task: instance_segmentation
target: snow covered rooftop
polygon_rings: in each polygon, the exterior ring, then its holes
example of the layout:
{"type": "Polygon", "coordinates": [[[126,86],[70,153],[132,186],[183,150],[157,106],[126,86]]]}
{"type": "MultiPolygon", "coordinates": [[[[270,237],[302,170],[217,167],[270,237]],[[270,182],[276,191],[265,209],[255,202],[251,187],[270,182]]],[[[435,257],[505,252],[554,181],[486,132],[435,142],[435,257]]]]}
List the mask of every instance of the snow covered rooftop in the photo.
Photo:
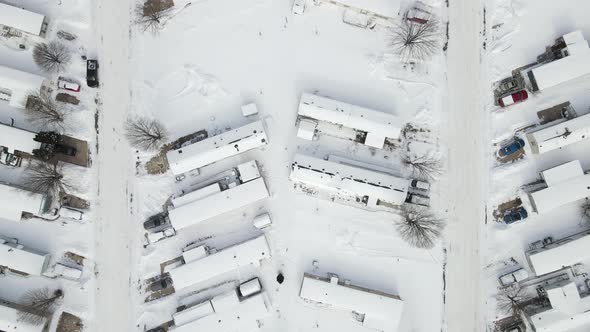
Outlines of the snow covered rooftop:
{"type": "Polygon", "coordinates": [[[537,89],[533,90],[542,90],[553,87],[571,80],[581,77],[590,73],[590,52],[580,52],[577,50],[576,54],[564,57],[546,64],[544,64],[531,70],[533,76],[536,84],[537,89]]]}
{"type": "Polygon", "coordinates": [[[402,179],[388,174],[364,168],[357,167],[338,162],[328,161],[300,154],[297,154],[294,159],[290,176],[291,181],[302,182],[322,188],[346,194],[353,194],[361,197],[368,196],[367,206],[372,208],[377,207],[380,200],[395,205],[400,205],[405,202],[410,181],[406,179],[402,179]]]}
{"type": "Polygon", "coordinates": [[[531,193],[529,195],[532,204],[534,208],[539,214],[547,212],[569,203],[571,203],[590,196],[590,174],[583,174],[580,163],[578,160],[563,164],[542,172],[542,176],[546,179],[548,187],[531,193]]]}
{"type": "Polygon", "coordinates": [[[47,320],[46,318],[40,318],[41,324],[33,325],[23,322],[18,319],[18,310],[12,305],[8,302],[0,300],[0,331],[13,332],[40,332],[44,331],[45,324],[47,320]]]}
{"type": "Polygon", "coordinates": [[[317,277],[309,274],[305,274],[303,280],[300,291],[300,297],[318,303],[329,306],[335,309],[346,310],[356,313],[360,324],[367,328],[382,331],[396,331],[402,316],[403,306],[403,301],[397,296],[340,283],[338,279],[334,277],[329,280],[317,277]]]}
{"type": "Polygon", "coordinates": [[[562,37],[567,46],[566,45],[569,56],[578,55],[589,52],[590,50],[588,43],[584,38],[581,31],[577,30],[567,34],[562,37]]]}
{"type": "Polygon", "coordinates": [[[211,331],[220,332],[246,332],[258,330],[259,326],[258,322],[268,315],[268,310],[264,302],[262,294],[255,295],[240,302],[235,290],[216,297],[205,303],[200,305],[198,316],[189,322],[172,329],[172,331],[177,332],[211,331]],[[214,312],[208,311],[213,309],[214,312]]]}
{"type": "Polygon", "coordinates": [[[240,268],[252,264],[258,264],[261,260],[272,257],[265,236],[262,235],[258,237],[222,250],[216,253],[180,266],[170,271],[170,275],[173,281],[174,287],[177,291],[208,280],[214,277],[240,268]]]}
{"type": "Polygon", "coordinates": [[[376,14],[391,18],[395,17],[399,14],[401,1],[397,0],[329,0],[325,1],[321,1],[323,2],[339,3],[345,6],[348,6],[364,10],[369,11],[376,14]]]}
{"type": "Polygon", "coordinates": [[[528,141],[531,147],[532,153],[540,154],[555,150],[580,141],[590,138],[590,113],[564,122],[530,133],[526,135],[528,141]]]}
{"type": "Polygon", "coordinates": [[[177,175],[212,164],[219,161],[262,146],[267,144],[268,141],[262,121],[256,121],[243,126],[178,149],[169,151],[166,156],[173,174],[177,175]]]}
{"type": "Polygon", "coordinates": [[[37,215],[43,212],[41,211],[45,201],[45,197],[41,194],[31,192],[0,183],[0,199],[2,203],[0,206],[0,219],[3,219],[13,221],[21,221],[23,211],[37,215]]]}
{"type": "Polygon", "coordinates": [[[590,259],[590,251],[587,249],[590,248],[590,235],[576,236],[570,241],[566,241],[554,247],[532,252],[527,254],[529,262],[535,273],[539,276],[582,262],[589,261],[590,259]]]}
{"type": "Polygon", "coordinates": [[[41,254],[28,250],[21,245],[17,245],[0,238],[0,266],[5,266],[16,271],[31,275],[39,276],[46,270],[50,258],[49,254],[41,254]]]}
{"type": "Polygon", "coordinates": [[[176,231],[202,222],[219,215],[239,209],[263,199],[269,197],[268,191],[263,179],[261,177],[223,191],[222,190],[202,198],[180,206],[169,211],[169,218],[172,225],[176,231]]]}
{"type": "Polygon", "coordinates": [[[16,7],[1,3],[0,4],[0,24],[7,26],[29,33],[40,36],[45,16],[16,7]]]}
{"type": "MultiPolygon", "coordinates": [[[[12,107],[24,109],[25,107],[28,96],[33,92],[39,92],[44,82],[45,78],[37,75],[21,71],[15,69],[0,65],[0,92],[10,95],[9,103],[12,107]]],[[[2,11],[0,7],[0,14],[2,11]]]]}
{"type": "Polygon", "coordinates": [[[32,154],[34,149],[38,149],[41,145],[41,143],[34,141],[35,133],[14,127],[6,125],[0,124],[0,146],[7,148],[9,153],[14,153],[15,151],[19,151],[27,153],[32,154]]]}
{"type": "Polygon", "coordinates": [[[590,331],[590,297],[581,298],[576,285],[573,281],[566,281],[566,283],[551,287],[546,287],[547,295],[551,304],[551,309],[539,313],[531,316],[530,321],[537,332],[566,332],[573,331],[584,327],[583,331],[590,331]]]}
{"type": "MultiPolygon", "coordinates": [[[[399,119],[395,116],[385,113],[376,111],[324,97],[307,93],[303,93],[300,101],[298,113],[301,116],[331,123],[368,133],[367,134],[364,144],[378,148],[384,148],[385,138],[394,139],[399,139],[400,134],[399,119]]],[[[310,128],[306,128],[303,132],[312,130],[310,128]]],[[[308,127],[311,127],[306,122],[302,123],[308,127]]]]}

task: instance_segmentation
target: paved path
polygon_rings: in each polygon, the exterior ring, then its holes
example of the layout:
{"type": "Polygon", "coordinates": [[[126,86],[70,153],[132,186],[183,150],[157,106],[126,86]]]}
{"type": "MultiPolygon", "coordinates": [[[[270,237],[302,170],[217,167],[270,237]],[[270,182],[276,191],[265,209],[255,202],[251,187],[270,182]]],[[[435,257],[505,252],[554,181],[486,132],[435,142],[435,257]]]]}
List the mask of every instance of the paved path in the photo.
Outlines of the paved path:
{"type": "Polygon", "coordinates": [[[449,9],[450,37],[448,48],[449,120],[447,135],[449,147],[449,215],[448,238],[449,246],[446,276],[446,316],[448,332],[462,332],[485,331],[479,312],[481,310],[479,293],[480,261],[479,227],[484,221],[483,190],[483,178],[488,176],[482,164],[484,157],[483,152],[482,111],[480,103],[480,53],[481,43],[479,35],[482,18],[480,13],[481,5],[479,1],[471,1],[451,0],[449,9]]]}

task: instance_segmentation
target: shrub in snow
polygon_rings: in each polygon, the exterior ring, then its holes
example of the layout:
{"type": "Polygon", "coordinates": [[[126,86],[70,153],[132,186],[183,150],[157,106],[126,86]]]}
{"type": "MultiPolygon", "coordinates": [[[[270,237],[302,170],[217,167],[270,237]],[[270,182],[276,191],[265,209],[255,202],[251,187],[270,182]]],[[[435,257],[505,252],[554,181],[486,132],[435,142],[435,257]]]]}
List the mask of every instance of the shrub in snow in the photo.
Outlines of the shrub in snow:
{"type": "Polygon", "coordinates": [[[125,128],[126,128],[126,136],[132,146],[144,150],[155,150],[160,148],[168,139],[168,134],[162,123],[157,120],[139,116],[137,117],[128,118],[125,128]]]}
{"type": "Polygon", "coordinates": [[[63,298],[63,291],[59,289],[52,292],[50,292],[48,288],[43,288],[39,289],[34,289],[27,292],[21,299],[22,310],[19,310],[18,314],[18,321],[25,322],[34,325],[40,325],[44,322],[44,318],[48,318],[52,315],[54,310],[63,298]]]}
{"type": "Polygon", "coordinates": [[[442,230],[444,229],[444,222],[438,218],[426,208],[408,204],[403,204],[401,210],[400,219],[395,222],[395,227],[400,235],[406,242],[415,247],[428,249],[433,247],[442,234],[442,230]]]}
{"type": "Polygon", "coordinates": [[[71,51],[62,43],[56,41],[52,41],[48,43],[40,43],[35,46],[33,50],[33,58],[36,64],[43,70],[47,72],[52,73],[64,70],[71,60],[71,51]]]}
{"type": "Polygon", "coordinates": [[[32,93],[28,98],[26,105],[26,115],[29,121],[42,130],[63,132],[66,126],[65,125],[66,113],[62,105],[53,100],[50,93],[45,91],[38,93],[32,93]]]}
{"type": "Polygon", "coordinates": [[[394,53],[404,61],[415,61],[426,60],[433,56],[437,51],[439,47],[440,37],[439,22],[435,18],[431,18],[425,24],[418,24],[404,19],[395,24],[391,29],[391,46],[394,53]]]}

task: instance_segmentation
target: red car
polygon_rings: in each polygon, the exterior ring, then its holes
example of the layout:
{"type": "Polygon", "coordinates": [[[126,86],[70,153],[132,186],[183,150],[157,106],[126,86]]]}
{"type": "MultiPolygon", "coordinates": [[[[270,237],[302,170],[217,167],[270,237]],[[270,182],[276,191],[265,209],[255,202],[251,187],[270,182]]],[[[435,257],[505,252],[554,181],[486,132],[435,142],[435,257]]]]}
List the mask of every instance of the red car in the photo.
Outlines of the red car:
{"type": "Polygon", "coordinates": [[[522,102],[528,99],[528,94],[526,90],[522,90],[511,94],[499,99],[498,102],[501,107],[506,107],[517,103],[522,102]]]}
{"type": "Polygon", "coordinates": [[[60,77],[58,80],[58,88],[67,90],[75,92],[79,92],[80,90],[80,85],[77,83],[73,81],[60,77]]]}

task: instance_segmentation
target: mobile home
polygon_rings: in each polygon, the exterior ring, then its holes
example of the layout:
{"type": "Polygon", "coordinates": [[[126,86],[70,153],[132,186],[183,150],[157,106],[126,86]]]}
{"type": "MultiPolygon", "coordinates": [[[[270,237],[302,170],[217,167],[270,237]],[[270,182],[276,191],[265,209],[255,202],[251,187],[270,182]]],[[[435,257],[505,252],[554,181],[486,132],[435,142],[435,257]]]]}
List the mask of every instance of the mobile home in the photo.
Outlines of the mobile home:
{"type": "MultiPolygon", "coordinates": [[[[45,78],[40,76],[0,65],[0,101],[5,101],[11,106],[16,108],[25,109],[28,98],[31,93],[38,93],[43,89],[45,78]]],[[[0,7],[0,13],[2,13],[2,9],[0,7]]]]}
{"type": "Polygon", "coordinates": [[[0,25],[6,27],[12,28],[22,32],[37,36],[44,37],[46,33],[48,25],[48,19],[43,15],[36,13],[17,7],[6,4],[0,3],[0,25]]]}
{"type": "Polygon", "coordinates": [[[590,113],[582,116],[556,124],[552,126],[543,128],[539,130],[527,133],[526,137],[529,143],[530,148],[534,154],[541,154],[560,149],[567,146],[590,138],[590,113]]]}
{"type": "Polygon", "coordinates": [[[25,276],[41,276],[48,268],[50,260],[50,255],[46,253],[42,253],[26,247],[19,243],[6,238],[0,238],[0,266],[4,266],[14,273],[25,276]]]}
{"type": "MultiPolygon", "coordinates": [[[[48,322],[46,317],[38,317],[39,324],[36,325],[25,322],[19,319],[19,311],[26,310],[23,306],[4,300],[0,299],[0,331],[13,332],[40,332],[44,331],[48,322]]],[[[36,314],[29,313],[34,316],[36,314]]]]}

